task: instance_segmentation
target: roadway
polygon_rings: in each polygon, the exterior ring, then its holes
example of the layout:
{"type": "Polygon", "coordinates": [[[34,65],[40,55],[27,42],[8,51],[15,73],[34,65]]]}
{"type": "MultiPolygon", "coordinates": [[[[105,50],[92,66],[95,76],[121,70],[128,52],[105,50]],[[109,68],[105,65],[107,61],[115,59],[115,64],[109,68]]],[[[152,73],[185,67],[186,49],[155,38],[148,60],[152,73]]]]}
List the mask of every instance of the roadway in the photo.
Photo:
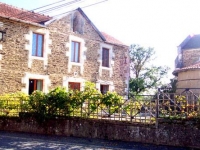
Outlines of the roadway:
{"type": "Polygon", "coordinates": [[[0,150],[155,150],[186,150],[186,148],[160,146],[130,142],[126,142],[114,141],[95,139],[85,138],[67,137],[59,136],[41,135],[37,134],[19,133],[0,131],[0,150]]]}

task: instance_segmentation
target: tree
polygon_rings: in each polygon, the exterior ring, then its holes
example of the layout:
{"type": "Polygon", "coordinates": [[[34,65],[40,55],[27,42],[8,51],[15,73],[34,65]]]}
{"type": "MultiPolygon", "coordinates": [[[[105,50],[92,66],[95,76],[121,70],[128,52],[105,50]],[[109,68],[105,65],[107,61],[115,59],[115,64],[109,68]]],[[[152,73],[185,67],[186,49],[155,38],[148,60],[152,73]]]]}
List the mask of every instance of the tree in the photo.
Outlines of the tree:
{"type": "Polygon", "coordinates": [[[169,69],[169,67],[165,66],[160,66],[150,65],[151,63],[155,58],[154,59],[155,52],[153,48],[145,48],[134,44],[130,46],[129,54],[130,56],[130,67],[131,75],[129,83],[129,89],[130,95],[136,95],[149,90],[150,89],[157,87],[160,83],[161,79],[166,75],[169,69]]]}

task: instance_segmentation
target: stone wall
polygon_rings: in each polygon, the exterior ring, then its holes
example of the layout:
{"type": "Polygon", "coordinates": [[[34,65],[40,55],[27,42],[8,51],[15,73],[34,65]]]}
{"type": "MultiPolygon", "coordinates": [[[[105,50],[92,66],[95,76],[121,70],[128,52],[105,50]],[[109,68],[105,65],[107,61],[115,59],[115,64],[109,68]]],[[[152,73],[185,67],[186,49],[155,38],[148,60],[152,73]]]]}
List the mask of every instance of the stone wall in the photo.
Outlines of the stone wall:
{"type": "MultiPolygon", "coordinates": [[[[74,12],[66,16],[57,20],[54,20],[48,24],[46,28],[39,27],[9,20],[1,19],[3,25],[0,30],[6,29],[6,41],[1,41],[0,44],[1,47],[0,52],[0,94],[4,93],[20,91],[27,92],[28,82],[28,76],[33,73],[33,77],[38,74],[43,77],[47,83],[44,93],[58,86],[63,86],[67,87],[66,82],[67,84],[69,78],[74,78],[73,81],[79,80],[86,81],[90,81],[95,83],[98,81],[113,82],[114,90],[122,95],[126,95],[125,88],[127,91],[128,83],[128,76],[122,73],[121,65],[121,61],[128,52],[128,47],[123,45],[116,45],[104,42],[88,21],[82,16],[83,28],[83,33],[73,32],[71,18],[74,14],[74,12]],[[103,43],[112,46],[113,52],[112,61],[114,62],[111,66],[111,72],[106,70],[99,71],[100,65],[98,61],[99,57],[100,45],[103,43]],[[41,33],[45,35],[44,58],[31,57],[32,39],[32,32],[41,33]],[[74,64],[70,64],[70,37],[75,37],[82,40],[81,58],[82,62],[78,65],[74,64]],[[77,76],[74,76],[74,72],[76,72],[77,76]]],[[[128,71],[128,64],[125,64],[123,70],[128,71]]],[[[75,12],[81,19],[79,12],[75,12]]]]}
{"type": "Polygon", "coordinates": [[[200,60],[200,49],[186,49],[188,50],[183,50],[183,67],[186,67],[194,64],[200,60]]]}
{"type": "Polygon", "coordinates": [[[39,121],[34,118],[12,118],[0,117],[0,130],[20,132],[35,133],[52,135],[71,136],[79,137],[96,138],[114,140],[119,140],[123,141],[149,143],[161,145],[180,146],[185,147],[200,148],[200,125],[198,120],[175,121],[169,120],[162,120],[158,121],[158,125],[156,126],[152,124],[151,125],[145,124],[139,124],[128,122],[124,122],[108,120],[85,119],[81,118],[50,119],[43,122],[39,121]]]}
{"type": "MultiPolygon", "coordinates": [[[[121,57],[128,53],[128,46],[119,45],[107,44],[113,46],[113,52],[115,56],[114,61],[114,65],[112,65],[113,73],[110,77],[110,72],[106,70],[103,70],[101,76],[99,70],[100,65],[97,61],[99,57],[100,44],[104,42],[97,33],[91,25],[85,19],[83,29],[84,33],[82,34],[76,33],[72,31],[71,24],[71,19],[73,13],[61,19],[56,20],[48,25],[48,28],[50,32],[50,39],[52,39],[51,52],[52,53],[49,57],[48,72],[50,74],[58,75],[62,75],[66,77],[73,77],[73,73],[76,72],[78,73],[76,77],[84,79],[95,83],[99,80],[108,81],[112,81],[115,87],[114,90],[120,94],[125,96],[125,89],[128,85],[124,81],[128,79],[123,75],[121,73],[120,63],[122,59],[121,57]],[[68,62],[69,56],[64,55],[69,51],[69,47],[64,46],[69,42],[69,38],[70,34],[84,40],[87,50],[85,52],[86,58],[84,61],[83,70],[83,74],[81,74],[81,68],[73,64],[71,69],[68,68],[68,62]]],[[[128,70],[128,65],[122,68],[128,70]]],[[[55,82],[52,77],[50,82],[55,82]]]]}
{"type": "Polygon", "coordinates": [[[28,33],[28,25],[21,23],[9,21],[1,18],[1,22],[3,22],[3,26],[0,27],[0,30],[6,30],[6,40],[4,41],[0,41],[1,48],[0,53],[1,57],[0,62],[0,94],[7,92],[12,92],[21,91],[21,90],[24,86],[22,82],[21,83],[21,79],[24,75],[24,72],[26,72],[29,70],[28,67],[28,53],[29,52],[25,51],[25,46],[24,46],[27,41],[25,40],[24,35],[28,33]]]}

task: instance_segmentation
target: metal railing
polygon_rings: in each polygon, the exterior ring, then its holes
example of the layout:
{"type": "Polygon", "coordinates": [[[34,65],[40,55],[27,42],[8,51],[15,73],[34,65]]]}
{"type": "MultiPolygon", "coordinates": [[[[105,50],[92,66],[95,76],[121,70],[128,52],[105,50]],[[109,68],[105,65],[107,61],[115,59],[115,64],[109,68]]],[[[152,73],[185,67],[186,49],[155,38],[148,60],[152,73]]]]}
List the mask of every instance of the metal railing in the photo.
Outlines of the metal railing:
{"type": "Polygon", "coordinates": [[[171,118],[191,118],[200,117],[200,95],[199,93],[195,93],[191,90],[193,89],[182,89],[182,92],[178,93],[168,93],[161,91],[158,92],[157,97],[157,117],[164,118],[168,117],[171,118]]]}
{"type": "MultiPolygon", "coordinates": [[[[53,115],[56,116],[68,116],[90,118],[102,119],[111,120],[130,121],[131,122],[139,122],[154,123],[155,121],[155,102],[151,101],[152,96],[147,95],[149,96],[137,96],[137,98],[133,98],[128,100],[123,100],[119,103],[115,105],[110,106],[106,106],[106,105],[101,103],[101,101],[85,100],[85,102],[79,105],[76,105],[76,107],[71,106],[63,109],[55,109],[53,115]]],[[[30,106],[28,98],[24,99],[20,99],[20,97],[10,97],[12,98],[6,97],[0,97],[0,116],[19,116],[19,113],[24,112],[31,113],[36,111],[30,106]]],[[[45,113],[48,115],[48,112],[45,113]]]]}
{"type": "Polygon", "coordinates": [[[21,99],[21,97],[8,97],[0,96],[0,116],[19,116],[19,113],[22,112],[29,112],[27,111],[31,109],[31,107],[29,106],[29,102],[28,97],[24,99],[21,99]]]}
{"type": "MultiPolygon", "coordinates": [[[[147,123],[149,124],[156,123],[157,118],[191,118],[200,117],[200,105],[199,94],[196,94],[189,90],[186,91],[179,94],[175,93],[168,93],[160,91],[155,95],[138,95],[131,98],[127,100],[123,100],[117,104],[114,104],[110,106],[106,106],[105,104],[102,104],[100,100],[92,101],[94,100],[87,100],[83,103],[74,107],[69,105],[61,109],[54,109],[53,116],[68,116],[101,119],[122,121],[147,123]]],[[[37,112],[30,106],[28,97],[22,99],[19,97],[0,97],[0,116],[19,116],[19,113],[23,112],[32,113],[37,112]]],[[[47,116],[50,111],[45,111],[45,113],[47,116]]],[[[47,105],[43,107],[48,107],[47,105]]]]}
{"type": "Polygon", "coordinates": [[[83,105],[77,112],[77,109],[76,108],[74,112],[73,110],[72,116],[76,116],[94,118],[100,119],[115,120],[124,121],[135,122],[154,123],[155,123],[155,102],[152,102],[151,99],[154,96],[150,95],[141,95],[143,96],[138,96],[137,99],[135,98],[130,99],[128,100],[124,100],[119,104],[115,106],[109,107],[106,106],[101,104],[102,103],[94,104],[98,107],[93,112],[90,107],[90,106],[93,105],[95,105],[89,101],[83,104],[83,105]],[[138,97],[139,97],[141,98],[138,99],[138,97]]]}

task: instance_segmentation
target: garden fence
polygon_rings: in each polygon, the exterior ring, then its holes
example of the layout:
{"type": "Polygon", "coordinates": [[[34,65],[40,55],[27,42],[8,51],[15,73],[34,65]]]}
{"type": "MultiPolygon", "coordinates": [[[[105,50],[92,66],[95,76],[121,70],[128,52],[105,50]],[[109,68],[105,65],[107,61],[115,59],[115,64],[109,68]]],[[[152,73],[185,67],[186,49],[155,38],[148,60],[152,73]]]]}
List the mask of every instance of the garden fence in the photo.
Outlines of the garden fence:
{"type": "MultiPolygon", "coordinates": [[[[134,96],[128,99],[121,100],[120,103],[107,106],[99,100],[95,100],[88,99],[84,101],[85,102],[75,106],[70,106],[68,105],[62,109],[55,108],[51,110],[50,106],[44,106],[48,108],[43,114],[49,115],[51,112],[52,116],[63,117],[79,117],[99,119],[113,120],[133,122],[139,123],[152,124],[156,123],[158,118],[194,118],[200,116],[200,107],[199,94],[194,93],[190,90],[186,90],[181,93],[169,93],[161,89],[159,89],[157,94],[153,95],[140,95],[134,96]]],[[[19,116],[19,113],[35,113],[36,111],[30,106],[29,101],[29,97],[6,97],[0,96],[0,116],[19,116]]]]}

